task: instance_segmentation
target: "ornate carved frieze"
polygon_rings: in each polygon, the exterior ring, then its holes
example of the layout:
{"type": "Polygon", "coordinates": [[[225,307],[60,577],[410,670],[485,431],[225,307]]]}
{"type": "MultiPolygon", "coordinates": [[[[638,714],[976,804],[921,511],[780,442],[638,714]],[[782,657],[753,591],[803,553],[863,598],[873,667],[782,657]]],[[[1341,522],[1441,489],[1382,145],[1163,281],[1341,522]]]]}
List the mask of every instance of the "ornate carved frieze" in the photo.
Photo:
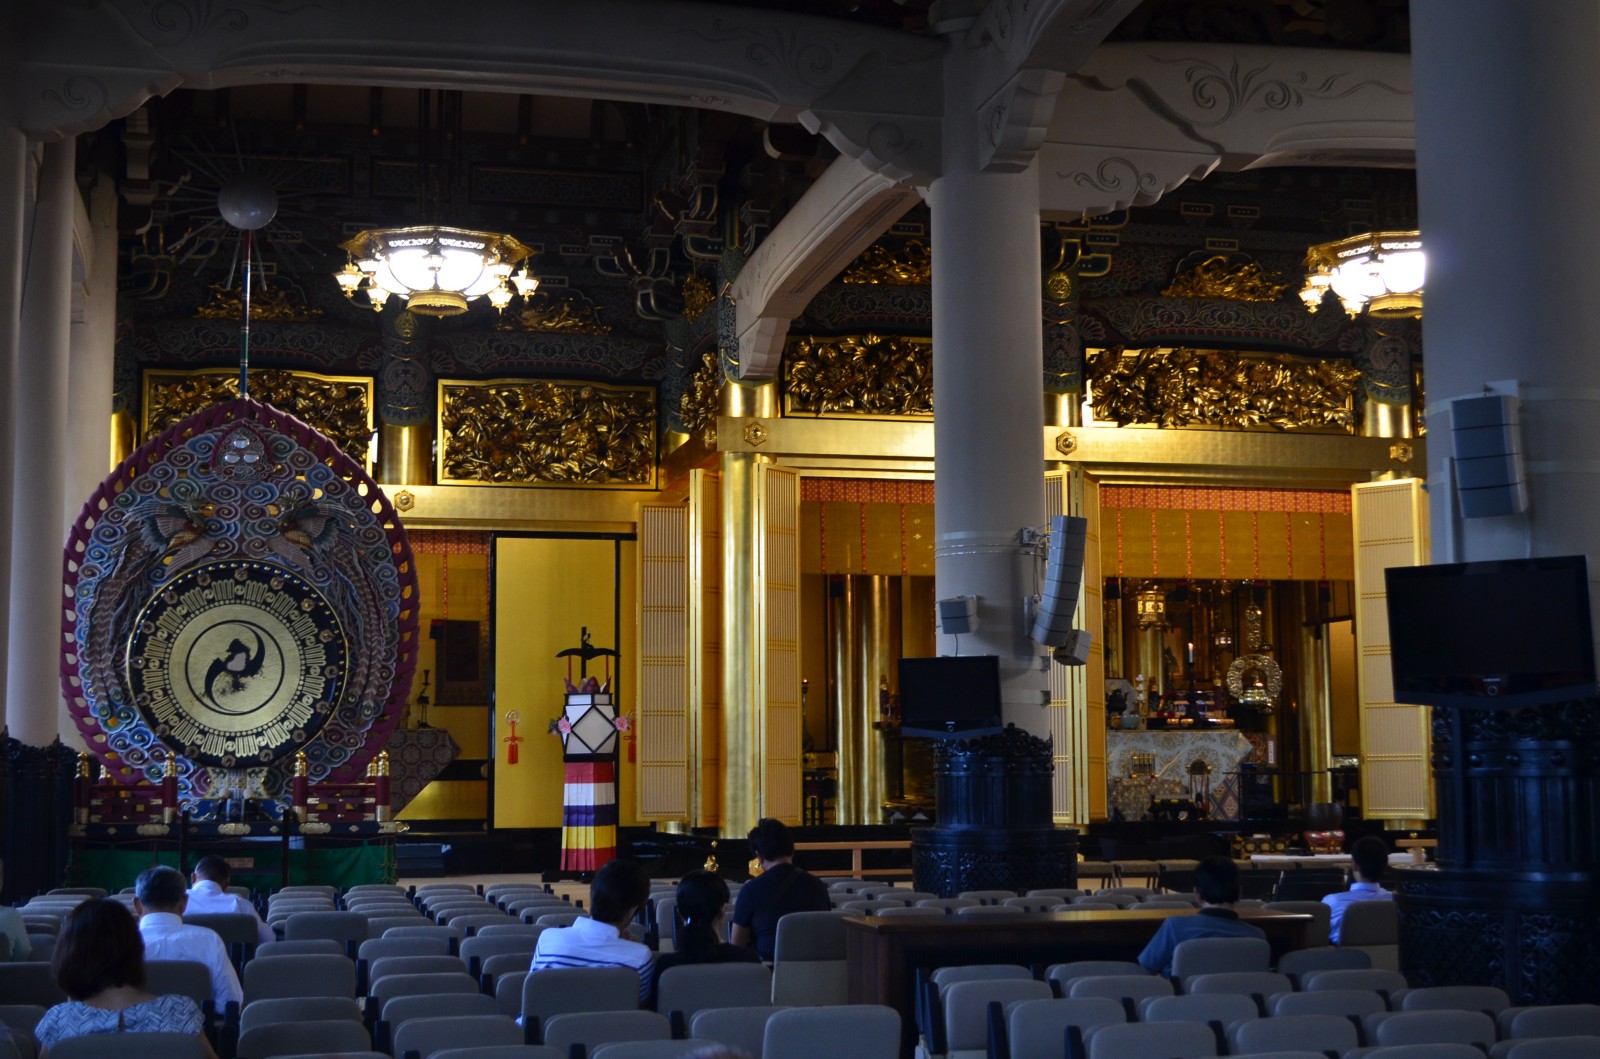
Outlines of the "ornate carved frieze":
{"type": "Polygon", "coordinates": [[[1248,302],[1273,302],[1279,300],[1290,284],[1277,282],[1263,272],[1259,264],[1244,255],[1215,254],[1182,271],[1162,293],[1163,297],[1208,298],[1248,302]]]}
{"type": "Polygon", "coordinates": [[[1084,313],[1095,313],[1130,345],[1175,344],[1189,342],[1216,344],[1238,341],[1254,343],[1271,342],[1306,349],[1324,348],[1350,321],[1341,314],[1309,313],[1297,302],[1250,302],[1182,298],[1164,299],[1131,297],[1127,298],[1087,299],[1082,303],[1084,313]]]}
{"type": "Polygon", "coordinates": [[[684,318],[688,320],[698,319],[715,301],[715,294],[710,282],[697,273],[691,273],[685,278],[681,293],[684,306],[684,318]]]}
{"type": "Polygon", "coordinates": [[[844,284],[886,284],[902,286],[928,286],[931,282],[931,249],[924,241],[910,240],[896,250],[877,243],[869,247],[839,279],[844,284]]]}
{"type": "Polygon", "coordinates": [[[1116,347],[1090,356],[1088,374],[1096,419],[1115,421],[1118,425],[1141,424],[1176,427],[1195,425],[1237,429],[1269,426],[1284,430],[1337,428],[1353,433],[1355,418],[1353,394],[1361,376],[1355,368],[1341,361],[1301,359],[1289,356],[1251,357],[1236,353],[1146,349],[1129,354],[1116,347]]]}
{"type": "Polygon", "coordinates": [[[931,323],[931,289],[927,287],[876,285],[830,285],[822,290],[806,308],[796,326],[834,332],[886,328],[898,330],[924,329],[931,323]]]}
{"type": "Polygon", "coordinates": [[[723,379],[717,354],[708,350],[702,357],[699,368],[694,372],[679,400],[679,418],[686,432],[699,436],[706,447],[714,447],[717,440],[717,411],[723,379]]]}
{"type": "MultiPolygon", "coordinates": [[[[308,306],[291,298],[289,290],[283,286],[252,295],[250,314],[251,321],[304,322],[323,317],[323,309],[308,306]]],[[[240,320],[243,315],[243,290],[216,284],[210,287],[211,293],[210,300],[196,310],[195,317],[199,319],[217,319],[240,320]]]]}
{"type": "MultiPolygon", "coordinates": [[[[250,372],[250,396],[297,417],[329,438],[353,460],[370,472],[369,445],[373,429],[373,380],[367,377],[322,375],[304,372],[263,369],[250,372]]],[[[238,397],[238,372],[230,367],[181,371],[150,370],[145,372],[141,437],[147,439],[208,407],[238,397]]]]}
{"type": "Polygon", "coordinates": [[[654,389],[568,381],[503,379],[482,381],[441,380],[439,384],[439,440],[438,479],[441,484],[584,485],[638,488],[654,486],[656,461],[656,414],[654,389]]]}
{"type": "Polygon", "coordinates": [[[503,314],[496,325],[496,330],[593,335],[608,335],[613,327],[598,320],[599,308],[578,292],[571,289],[558,292],[538,292],[531,297],[520,311],[507,315],[503,314]]]}
{"type": "Polygon", "coordinates": [[[786,414],[898,416],[932,416],[931,341],[924,339],[869,334],[830,339],[792,338],[785,357],[784,388],[786,414]]]}

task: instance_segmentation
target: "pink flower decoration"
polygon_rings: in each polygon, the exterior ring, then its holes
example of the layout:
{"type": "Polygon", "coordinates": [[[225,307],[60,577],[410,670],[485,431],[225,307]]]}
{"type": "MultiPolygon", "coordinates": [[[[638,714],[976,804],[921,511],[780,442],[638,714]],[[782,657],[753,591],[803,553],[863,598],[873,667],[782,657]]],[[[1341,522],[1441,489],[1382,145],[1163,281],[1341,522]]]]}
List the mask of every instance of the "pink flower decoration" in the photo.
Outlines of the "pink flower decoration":
{"type": "Polygon", "coordinates": [[[627,715],[617,715],[613,720],[614,728],[619,732],[626,732],[630,730],[631,726],[631,718],[627,715]]]}
{"type": "Polygon", "coordinates": [[[570,733],[572,729],[572,723],[564,716],[557,721],[557,729],[562,735],[566,735],[570,733]]]}

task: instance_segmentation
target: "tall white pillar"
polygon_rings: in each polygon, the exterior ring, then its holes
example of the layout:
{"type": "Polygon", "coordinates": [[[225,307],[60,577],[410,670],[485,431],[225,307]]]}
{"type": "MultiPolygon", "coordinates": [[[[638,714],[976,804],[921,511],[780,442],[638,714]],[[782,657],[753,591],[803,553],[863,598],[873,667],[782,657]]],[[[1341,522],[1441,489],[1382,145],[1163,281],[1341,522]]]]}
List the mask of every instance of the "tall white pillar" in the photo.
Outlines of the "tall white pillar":
{"type": "MultiPolygon", "coordinates": [[[[11,583],[10,544],[16,479],[11,473],[14,448],[10,426],[15,420],[23,248],[23,219],[25,215],[27,144],[19,125],[21,93],[18,74],[21,65],[16,51],[15,14],[9,4],[0,14],[0,471],[0,514],[0,559],[0,600],[9,600],[11,583]]],[[[0,717],[10,720],[8,648],[9,607],[0,605],[0,717]]]]}
{"type": "Polygon", "coordinates": [[[14,483],[8,640],[8,720],[11,736],[30,746],[46,746],[56,739],[61,697],[59,687],[60,626],[63,610],[61,558],[67,528],[63,516],[66,473],[66,437],[70,429],[68,381],[70,356],[73,220],[76,199],[74,139],[46,145],[34,217],[24,262],[19,352],[16,367],[16,406],[10,424],[12,430],[11,479],[14,483]]]}
{"type": "Polygon", "coordinates": [[[1590,4],[1565,5],[1559,18],[1536,18],[1526,4],[1507,0],[1463,4],[1440,0],[1419,0],[1411,6],[1420,220],[1429,258],[1424,321],[1434,562],[1581,553],[1595,550],[1595,521],[1600,505],[1600,321],[1592,303],[1595,248],[1600,245],[1600,214],[1584,202],[1600,179],[1600,66],[1594,62],[1594,42],[1600,39],[1600,7],[1590,4]],[[1515,381],[1521,396],[1522,446],[1530,489],[1526,515],[1462,520],[1446,484],[1450,443],[1449,401],[1504,381],[1515,381]],[[1518,233],[1509,245],[1498,234],[1509,221],[1518,233]]]}
{"type": "Polygon", "coordinates": [[[977,631],[959,636],[940,634],[939,653],[1000,656],[1004,720],[1040,737],[1048,737],[1047,677],[1024,619],[1024,597],[1034,593],[1035,559],[1019,543],[1022,530],[1044,526],[1043,385],[1038,182],[1033,168],[1020,173],[980,172],[976,166],[976,119],[955,117],[945,121],[945,173],[930,186],[932,256],[936,591],[939,598],[979,596],[977,631]]]}
{"type": "MultiPolygon", "coordinates": [[[[114,355],[117,317],[118,193],[110,177],[103,175],[89,194],[87,215],[79,218],[88,225],[75,242],[87,250],[80,300],[77,296],[79,285],[75,280],[74,309],[71,325],[68,387],[71,427],[63,438],[66,454],[66,478],[63,491],[63,526],[72,525],[85,502],[110,471],[111,422],[114,382],[114,355]]],[[[62,741],[81,750],[87,749],[75,724],[63,711],[57,720],[62,741]]]]}

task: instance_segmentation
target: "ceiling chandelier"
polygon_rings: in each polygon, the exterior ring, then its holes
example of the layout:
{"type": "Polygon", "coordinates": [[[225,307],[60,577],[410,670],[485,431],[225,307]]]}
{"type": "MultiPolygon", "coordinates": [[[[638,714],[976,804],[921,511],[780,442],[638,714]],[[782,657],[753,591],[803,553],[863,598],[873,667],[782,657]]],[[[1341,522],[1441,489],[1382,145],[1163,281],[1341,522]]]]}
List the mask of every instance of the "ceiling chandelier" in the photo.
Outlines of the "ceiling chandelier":
{"type": "Polygon", "coordinates": [[[1300,296],[1309,309],[1316,309],[1329,289],[1338,297],[1346,312],[1353,316],[1365,311],[1379,318],[1420,317],[1426,261],[1419,231],[1386,231],[1368,233],[1310,247],[1304,260],[1308,275],[1300,296]]]}
{"type": "Polygon", "coordinates": [[[390,296],[398,297],[411,312],[438,317],[455,316],[467,312],[469,302],[484,296],[500,312],[516,297],[531,295],[539,285],[526,263],[533,250],[510,235],[429,225],[405,228],[364,230],[341,245],[350,258],[335,278],[348,300],[364,291],[374,311],[381,311],[390,296]]]}

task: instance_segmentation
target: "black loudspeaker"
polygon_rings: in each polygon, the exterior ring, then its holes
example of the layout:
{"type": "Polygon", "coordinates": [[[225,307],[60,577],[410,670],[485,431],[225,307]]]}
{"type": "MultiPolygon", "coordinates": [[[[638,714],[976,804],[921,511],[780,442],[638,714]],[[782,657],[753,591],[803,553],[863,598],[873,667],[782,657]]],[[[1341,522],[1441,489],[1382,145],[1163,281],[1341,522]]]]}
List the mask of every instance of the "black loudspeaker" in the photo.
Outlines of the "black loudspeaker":
{"type": "Polygon", "coordinates": [[[1519,405],[1517,398],[1506,394],[1455,399],[1451,404],[1452,434],[1456,490],[1462,518],[1496,517],[1521,513],[1527,509],[1528,503],[1520,436],[1519,405]]]}
{"type": "Polygon", "coordinates": [[[977,596],[964,595],[938,600],[936,606],[939,629],[944,634],[962,634],[974,632],[978,624],[977,611],[977,596]]]}
{"type": "Polygon", "coordinates": [[[1046,646],[1057,647],[1066,645],[1073,630],[1073,621],[1082,583],[1088,523],[1086,519],[1074,516],[1054,516],[1051,522],[1051,531],[1044,585],[1031,634],[1035,641],[1046,646]]]}

